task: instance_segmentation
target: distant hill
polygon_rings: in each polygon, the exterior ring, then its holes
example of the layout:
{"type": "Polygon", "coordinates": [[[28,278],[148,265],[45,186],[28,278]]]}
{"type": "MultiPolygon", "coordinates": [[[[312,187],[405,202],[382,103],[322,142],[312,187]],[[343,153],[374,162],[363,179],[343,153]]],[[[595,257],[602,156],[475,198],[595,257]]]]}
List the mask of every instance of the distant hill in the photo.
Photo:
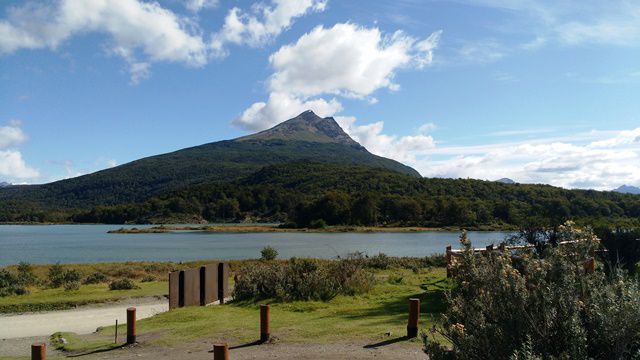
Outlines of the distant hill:
{"type": "Polygon", "coordinates": [[[2,188],[11,186],[13,185],[7,182],[0,182],[0,188],[2,188]]]}
{"type": "Polygon", "coordinates": [[[495,181],[499,183],[509,184],[513,184],[517,183],[513,180],[509,178],[502,178],[495,181]]]}
{"type": "Polygon", "coordinates": [[[615,192],[629,194],[640,194],[640,188],[633,186],[623,185],[613,190],[615,192]]]}
{"type": "Polygon", "coordinates": [[[191,185],[223,183],[239,179],[254,173],[267,166],[303,161],[334,164],[366,166],[389,170],[416,177],[421,177],[417,171],[396,161],[371,154],[363,147],[348,136],[332,118],[321,118],[309,110],[298,116],[282,123],[269,130],[232,140],[220,141],[180,150],[170,153],[145,158],[112,168],[83,176],[42,185],[21,185],[0,189],[0,201],[17,208],[24,204],[33,206],[59,209],[68,208],[85,208],[102,205],[113,205],[137,202],[191,185]]]}

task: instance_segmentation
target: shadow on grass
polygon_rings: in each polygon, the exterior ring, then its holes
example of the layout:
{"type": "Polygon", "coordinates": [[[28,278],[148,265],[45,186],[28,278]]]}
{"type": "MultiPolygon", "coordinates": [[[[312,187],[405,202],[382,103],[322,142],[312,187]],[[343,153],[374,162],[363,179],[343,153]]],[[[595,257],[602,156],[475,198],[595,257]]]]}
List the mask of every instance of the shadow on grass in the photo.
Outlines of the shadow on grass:
{"type": "Polygon", "coordinates": [[[385,346],[404,341],[409,340],[410,338],[406,336],[396,338],[387,340],[372,344],[364,345],[366,346],[362,347],[368,349],[381,347],[385,346]]]}
{"type": "Polygon", "coordinates": [[[386,298],[378,302],[378,305],[371,308],[336,314],[344,318],[355,320],[379,316],[390,317],[400,319],[408,316],[409,303],[408,302],[410,298],[416,298],[420,299],[421,308],[420,310],[421,314],[433,316],[438,316],[447,310],[445,290],[449,289],[446,280],[439,279],[431,282],[426,282],[420,285],[424,292],[410,294],[396,295],[389,293],[386,298]]]}

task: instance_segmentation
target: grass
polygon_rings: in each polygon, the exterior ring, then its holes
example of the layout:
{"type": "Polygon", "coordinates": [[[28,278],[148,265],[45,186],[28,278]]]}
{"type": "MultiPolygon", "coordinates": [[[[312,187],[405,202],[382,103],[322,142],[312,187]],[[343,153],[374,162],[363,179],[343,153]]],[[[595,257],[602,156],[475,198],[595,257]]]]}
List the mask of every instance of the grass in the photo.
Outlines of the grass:
{"type": "Polygon", "coordinates": [[[51,289],[31,288],[29,294],[25,295],[15,295],[4,297],[0,297],[0,313],[9,313],[39,311],[59,310],[73,308],[77,306],[95,303],[109,302],[134,297],[162,296],[168,293],[167,283],[159,281],[137,283],[140,289],[126,290],[109,290],[108,283],[88,285],[82,285],[79,290],[66,291],[62,288],[51,289]]]}
{"type": "MultiPolygon", "coordinates": [[[[271,333],[281,342],[306,343],[325,343],[351,341],[361,341],[373,343],[386,339],[385,333],[392,332],[391,339],[406,335],[408,299],[415,296],[421,299],[421,312],[420,327],[424,329],[438,322],[444,309],[444,292],[450,285],[445,276],[445,268],[428,268],[415,271],[404,269],[376,270],[377,284],[369,294],[357,296],[339,296],[327,302],[311,302],[271,303],[271,333]]],[[[259,336],[259,304],[252,302],[234,302],[221,306],[197,307],[177,309],[137,322],[138,339],[144,344],[167,346],[204,339],[229,342],[231,346],[254,342],[259,336]]],[[[67,342],[62,348],[75,353],[104,350],[114,347],[113,338],[115,326],[104,328],[89,336],[64,335],[67,342]]],[[[127,328],[123,324],[119,329],[119,334],[124,334],[127,328]]],[[[412,343],[419,344],[419,339],[413,339],[412,343]]]]}

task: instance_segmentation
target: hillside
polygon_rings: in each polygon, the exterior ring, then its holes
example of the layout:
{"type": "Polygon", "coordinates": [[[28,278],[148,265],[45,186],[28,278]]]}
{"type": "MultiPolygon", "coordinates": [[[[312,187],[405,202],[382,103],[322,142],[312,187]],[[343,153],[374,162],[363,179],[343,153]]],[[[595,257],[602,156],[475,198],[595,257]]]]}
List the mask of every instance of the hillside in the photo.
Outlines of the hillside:
{"type": "Polygon", "coordinates": [[[346,134],[332,118],[321,118],[312,112],[307,111],[266,131],[232,140],[215,142],[138,160],[119,166],[87,175],[43,185],[15,186],[0,189],[0,199],[6,207],[32,206],[58,209],[71,208],[85,208],[102,205],[115,205],[142,201],[152,196],[158,196],[189,185],[224,183],[245,177],[267,166],[302,161],[348,165],[359,165],[391,170],[419,178],[419,174],[413,169],[398,162],[371,154],[346,134]]]}
{"type": "Polygon", "coordinates": [[[98,208],[76,214],[73,218],[76,222],[137,223],[220,222],[248,221],[287,222],[294,226],[310,226],[315,220],[321,220],[330,225],[361,225],[426,226],[430,227],[457,226],[472,228],[510,228],[533,221],[558,224],[567,219],[574,219],[583,223],[612,222],[637,222],[640,215],[640,196],[588,190],[570,190],[544,185],[504,184],[491,181],[464,179],[433,179],[419,178],[383,169],[360,166],[300,162],[270,166],[239,180],[228,183],[191,186],[163,196],[152,198],[142,203],[98,208]]]}

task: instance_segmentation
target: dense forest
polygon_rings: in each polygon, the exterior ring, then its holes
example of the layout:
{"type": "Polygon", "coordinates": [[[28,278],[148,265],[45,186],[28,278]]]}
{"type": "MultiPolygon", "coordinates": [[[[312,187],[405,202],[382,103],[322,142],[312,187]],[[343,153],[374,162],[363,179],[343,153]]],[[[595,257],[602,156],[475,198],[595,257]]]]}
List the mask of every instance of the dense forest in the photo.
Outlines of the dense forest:
{"type": "Polygon", "coordinates": [[[496,182],[466,179],[419,178],[388,170],[363,166],[349,166],[321,163],[302,162],[290,164],[269,166],[249,176],[231,182],[191,186],[140,202],[122,205],[93,207],[89,210],[75,209],[51,211],[26,204],[4,207],[0,213],[0,221],[7,222],[29,221],[66,221],[98,223],[237,222],[241,221],[262,222],[281,222],[288,226],[313,227],[328,225],[385,225],[442,227],[457,226],[472,228],[509,228],[537,222],[548,225],[560,224],[569,218],[588,223],[605,222],[636,223],[640,217],[640,196],[589,190],[570,190],[544,185],[506,184],[496,182]]]}

